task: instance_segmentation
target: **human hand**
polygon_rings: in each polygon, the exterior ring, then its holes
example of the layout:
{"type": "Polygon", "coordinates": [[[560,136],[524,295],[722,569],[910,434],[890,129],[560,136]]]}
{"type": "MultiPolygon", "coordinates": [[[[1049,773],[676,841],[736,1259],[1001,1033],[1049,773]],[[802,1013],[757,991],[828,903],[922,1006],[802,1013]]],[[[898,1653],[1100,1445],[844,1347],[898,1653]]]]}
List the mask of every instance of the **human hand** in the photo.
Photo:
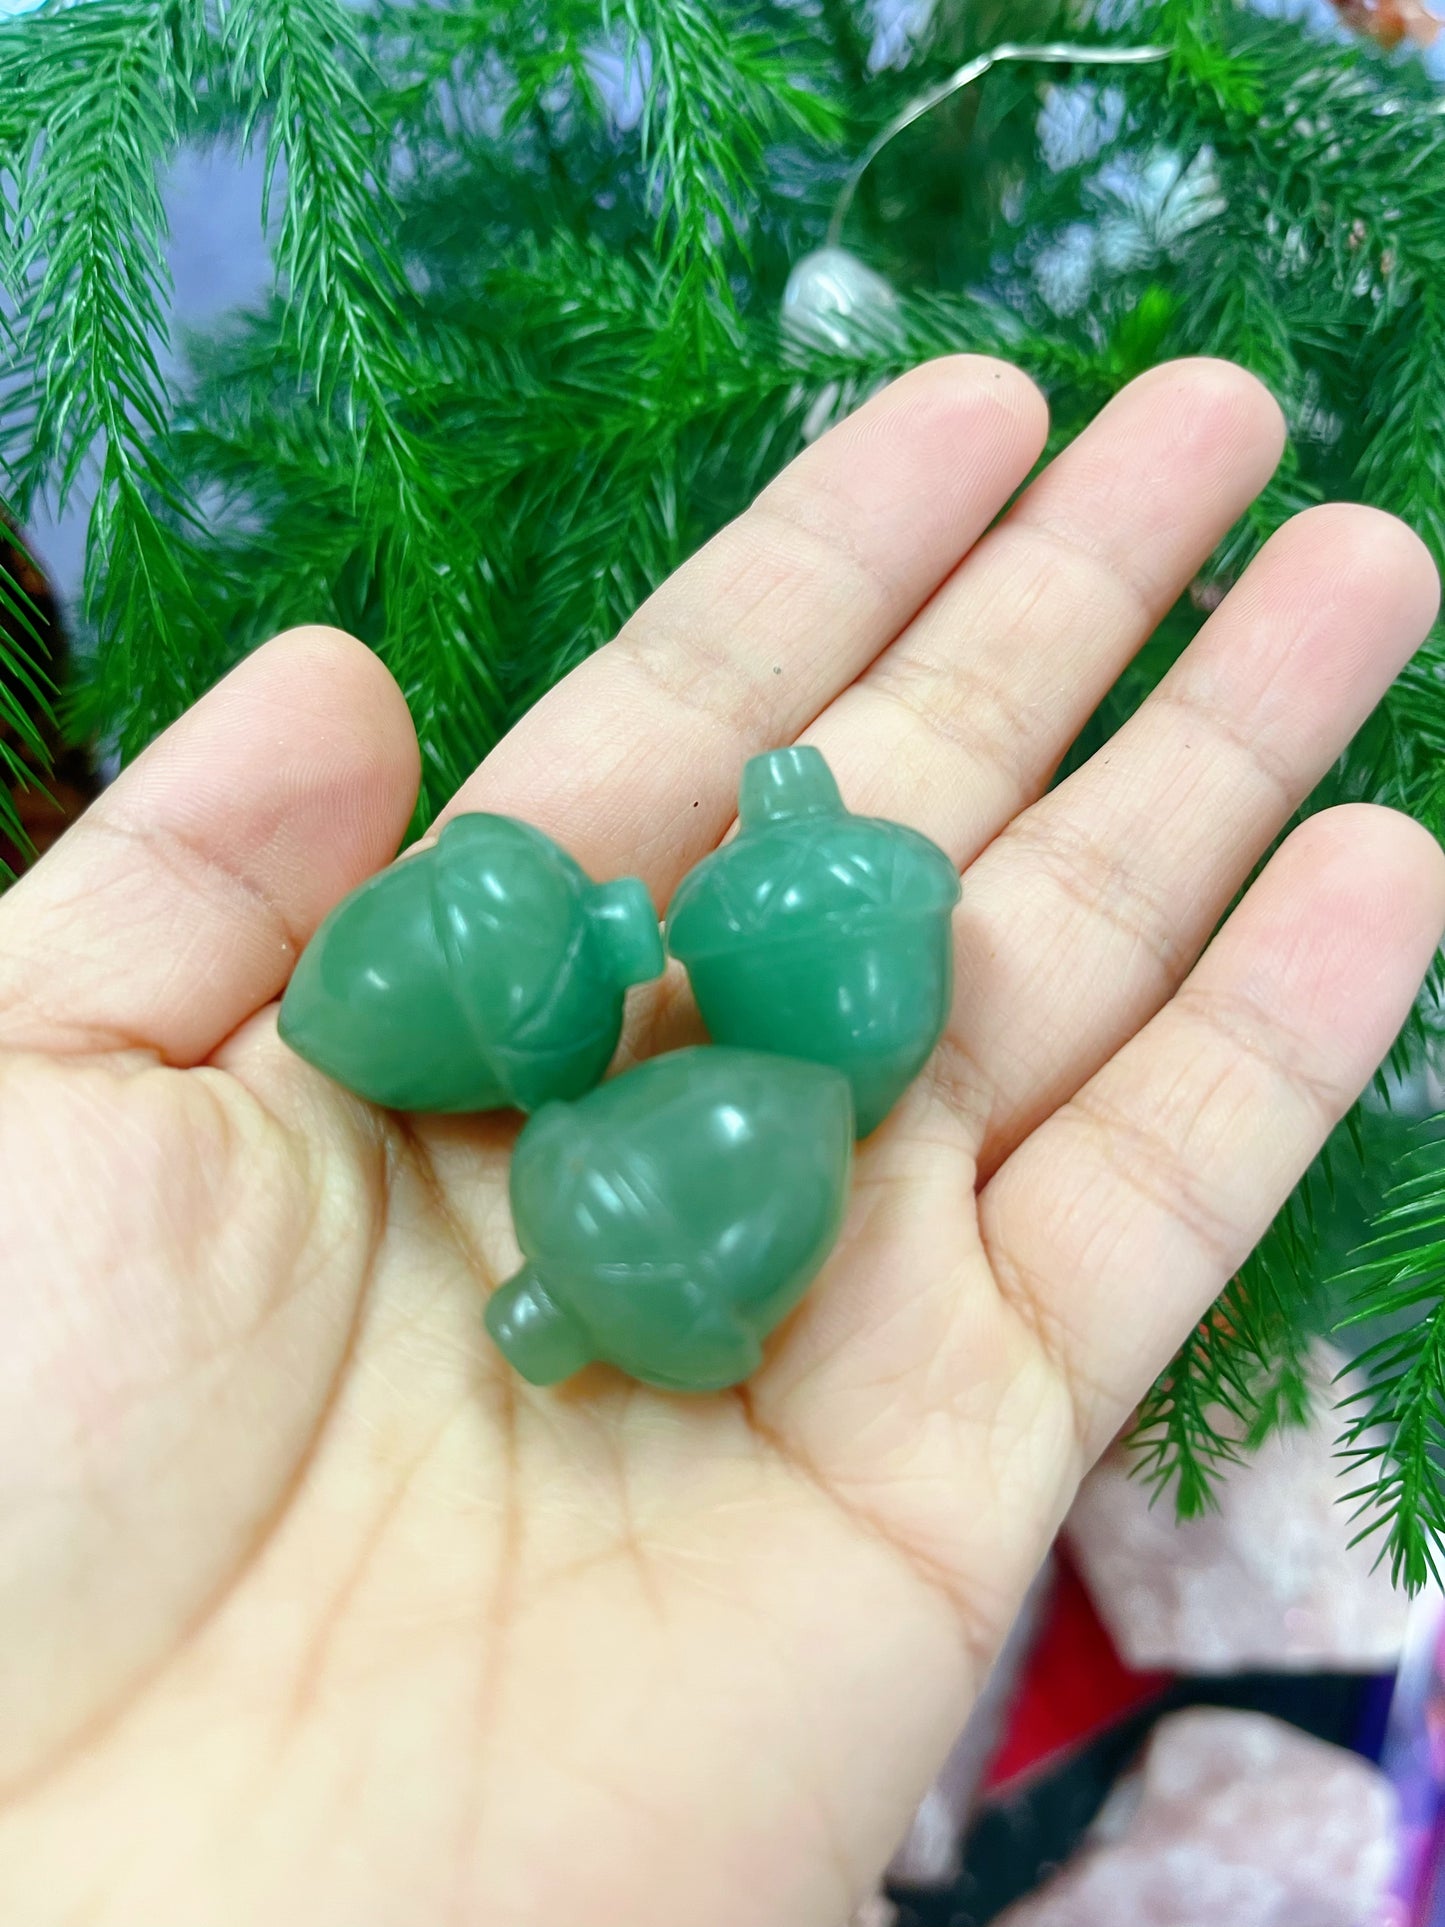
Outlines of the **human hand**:
{"type": "MultiPolygon", "coordinates": [[[[1046,796],[1050,774],[1100,698],[1270,472],[1282,443],[1278,410],[1252,378],[1221,363],[1173,364],[1137,381],[985,532],[1042,448],[1045,405],[1016,370],[962,357],[918,368],[812,447],[497,748],[450,806],[518,814],[553,834],[597,877],[642,873],[658,900],[728,829],[744,756],[801,737],[825,749],[851,808],[901,819],[939,840],[964,870],[954,1024],[930,1069],[860,1153],[844,1242],[750,1385],[714,1398],[667,1397],[598,1370],[540,1393],[513,1377],[482,1334],[482,1296],[513,1264],[504,1189],[512,1122],[377,1115],[278,1045],[274,1000],[324,911],[391,856],[412,810],[418,755],[400,695],[368,651],[327,631],[297,632],[262,649],[156,744],[0,905],[0,1920],[28,1927],[837,1927],[874,1880],[955,1733],[1083,1472],[1235,1268],[1388,1048],[1445,923],[1445,858],[1414,823],[1366,806],[1315,815],[1289,838],[1201,960],[1198,953],[1251,866],[1377,700],[1433,620],[1438,586],[1425,550],[1399,523],[1360,507],[1316,509],[1280,532],[1143,709],[1097,757],[1046,796]]],[[[639,1002],[631,1047],[645,1054],[688,1033],[675,982],[639,1002]]]]}

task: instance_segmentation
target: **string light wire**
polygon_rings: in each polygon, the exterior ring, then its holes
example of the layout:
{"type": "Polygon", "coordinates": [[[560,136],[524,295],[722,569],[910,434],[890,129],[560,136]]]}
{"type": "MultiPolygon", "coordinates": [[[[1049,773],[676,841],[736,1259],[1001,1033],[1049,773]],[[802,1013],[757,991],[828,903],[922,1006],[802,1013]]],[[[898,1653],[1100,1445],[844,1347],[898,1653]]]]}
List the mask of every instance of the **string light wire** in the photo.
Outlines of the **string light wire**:
{"type": "Polygon", "coordinates": [[[892,140],[943,102],[959,94],[997,66],[1008,63],[1033,63],[1050,65],[1131,66],[1158,62],[1170,58],[1171,49],[1151,45],[1123,48],[1090,46],[1058,42],[1037,44],[1003,43],[973,58],[941,82],[906,105],[863,149],[843,182],[828,226],[827,245],[837,247],[859,183],[869,166],[892,140]]]}

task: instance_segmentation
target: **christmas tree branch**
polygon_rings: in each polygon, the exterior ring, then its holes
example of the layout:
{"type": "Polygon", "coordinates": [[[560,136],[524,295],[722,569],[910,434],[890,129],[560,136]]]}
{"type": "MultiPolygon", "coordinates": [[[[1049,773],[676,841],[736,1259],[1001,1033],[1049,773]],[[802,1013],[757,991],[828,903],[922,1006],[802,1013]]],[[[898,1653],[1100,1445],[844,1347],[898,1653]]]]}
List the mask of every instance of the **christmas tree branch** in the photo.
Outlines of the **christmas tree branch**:
{"type": "Polygon", "coordinates": [[[693,315],[693,349],[704,358],[735,305],[727,278],[733,257],[747,254],[749,215],[765,172],[765,140],[771,133],[787,129],[815,140],[838,136],[843,119],[829,87],[831,62],[821,67],[817,50],[798,32],[788,36],[727,22],[708,0],[622,0],[627,65],[643,84],[641,143],[650,194],[658,212],[658,253],[679,303],[693,315]],[[799,74],[814,76],[814,85],[803,84],[799,74]]]}
{"type": "Polygon", "coordinates": [[[1320,1243],[1318,1208],[1332,1181],[1328,1156],[1314,1167],[1243,1267],[1142,1402],[1130,1440],[1140,1473],[1157,1491],[1172,1490],[1180,1517],[1195,1517],[1214,1506],[1220,1473],[1276,1431],[1303,1422],[1309,1413],[1308,1357],[1313,1340],[1326,1324],[1316,1259],[1320,1243]]]}
{"type": "Polygon", "coordinates": [[[1354,1362],[1349,1375],[1364,1382],[1344,1401],[1350,1419],[1341,1444],[1344,1457],[1362,1481],[1349,1497],[1373,1516],[1358,1538],[1380,1538],[1379,1557],[1388,1561],[1394,1581],[1415,1592],[1429,1580],[1440,1583],[1440,1550],[1445,1541],[1445,1148],[1437,1120],[1427,1140],[1416,1149],[1405,1177],[1392,1189],[1354,1266],[1344,1277],[1354,1290],[1354,1305],[1347,1326],[1385,1329],[1354,1362]]]}
{"type": "Polygon", "coordinates": [[[153,449],[171,414],[162,365],[170,291],[159,175],[173,148],[191,78],[183,53],[190,40],[184,22],[166,5],[93,0],[92,4],[12,24],[0,34],[0,90],[19,104],[14,139],[4,155],[10,244],[6,250],[8,291],[17,311],[23,372],[4,397],[3,440],[17,514],[24,515],[42,490],[64,505],[92,454],[101,466],[87,549],[86,612],[105,640],[105,709],[120,716],[121,746],[133,749],[149,733],[152,717],[185,701],[176,626],[192,608],[190,584],[171,535],[186,513],[153,449]]]}
{"type": "Polygon", "coordinates": [[[377,644],[404,686],[423,731],[442,726],[478,758],[494,738],[500,723],[496,642],[484,581],[457,541],[441,480],[446,468],[420,422],[405,417],[405,393],[412,377],[407,349],[420,352],[410,326],[411,297],[395,244],[384,172],[385,148],[362,91],[366,60],[355,16],[343,0],[231,0],[222,22],[237,91],[251,103],[252,122],[267,117],[266,205],[284,172],[284,207],[275,252],[284,295],[284,333],[296,370],[322,413],[338,411],[350,437],[352,514],[376,535],[369,563],[385,613],[377,644]]]}

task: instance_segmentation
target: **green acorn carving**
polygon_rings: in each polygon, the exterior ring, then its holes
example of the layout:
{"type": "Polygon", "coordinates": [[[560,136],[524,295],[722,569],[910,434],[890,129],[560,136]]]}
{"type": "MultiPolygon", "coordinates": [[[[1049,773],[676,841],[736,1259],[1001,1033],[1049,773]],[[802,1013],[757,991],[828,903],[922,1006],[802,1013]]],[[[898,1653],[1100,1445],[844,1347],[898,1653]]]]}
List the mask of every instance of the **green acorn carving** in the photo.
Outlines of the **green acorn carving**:
{"type": "Polygon", "coordinates": [[[645,1062],[570,1105],[550,1105],[531,1120],[518,1141],[511,1169],[511,1207],[526,1265],[490,1299],[485,1320],[493,1339],[523,1377],[550,1384],[600,1359],[647,1383],[675,1391],[715,1391],[740,1381],[759,1365],[764,1337],[798,1303],[838,1238],[846,1208],[854,1126],[847,1079],[823,1067],[747,1052],[701,1047],[645,1062]]]}
{"type": "Polygon", "coordinates": [[[633,878],[597,886],[565,852],[533,826],[495,815],[473,814],[452,819],[434,846],[370,879],[331,912],[304,951],[282,1002],[279,1033],[292,1049],[347,1088],[380,1105],[407,1111],[479,1111],[506,1106],[530,1110],[553,1098],[578,1096],[600,1080],[617,1046],[626,988],[658,976],[665,962],[656,915],[643,883],[633,878]]]}
{"type": "Polygon", "coordinates": [[[738,835],[688,873],[675,893],[667,917],[667,945],[687,970],[701,1015],[714,1041],[833,1065],[850,1078],[860,1138],[877,1127],[928,1059],[949,1019],[953,985],[952,912],[960,897],[959,875],[947,855],[927,838],[903,825],[848,813],[825,760],[815,748],[797,747],[755,757],[744,767],[738,835]]]}

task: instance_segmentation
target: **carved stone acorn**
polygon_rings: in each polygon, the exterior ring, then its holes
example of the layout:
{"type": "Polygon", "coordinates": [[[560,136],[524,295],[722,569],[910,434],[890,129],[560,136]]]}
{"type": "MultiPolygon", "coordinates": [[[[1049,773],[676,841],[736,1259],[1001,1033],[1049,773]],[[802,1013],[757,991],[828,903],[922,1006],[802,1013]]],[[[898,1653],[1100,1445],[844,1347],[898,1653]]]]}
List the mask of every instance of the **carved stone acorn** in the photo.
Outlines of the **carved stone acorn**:
{"type": "Polygon", "coordinates": [[[530,1110],[551,1099],[579,1096],[603,1076],[619,1039],[626,988],[659,976],[665,961],[656,915],[644,886],[637,878],[596,885],[566,853],[536,828],[508,818],[476,813],[452,819],[433,847],[371,878],[330,913],[303,952],[282,1002],[279,1033],[296,1052],[348,1089],[380,1105],[407,1111],[481,1111],[505,1106],[530,1110]]]}
{"type": "Polygon", "coordinates": [[[959,874],[946,854],[923,835],[897,823],[850,814],[822,755],[808,746],[755,756],[745,767],[741,786],[739,834],[689,872],[677,889],[667,915],[667,945],[687,970],[704,1023],[715,1042],[803,1058],[843,1070],[852,1084],[859,1137],[876,1128],[926,1062],[948,1021],[953,990],[952,912],[960,897],[959,874]]]}
{"type": "Polygon", "coordinates": [[[847,1079],[826,1067],[722,1048],[699,1048],[650,1059],[571,1104],[550,1105],[531,1119],[518,1141],[511,1169],[511,1202],[525,1266],[488,1301],[486,1324],[495,1342],[523,1376],[542,1385],[565,1378],[593,1360],[606,1360],[639,1380],[670,1390],[712,1392],[743,1380],[760,1363],[763,1339],[802,1297],[836,1242],[845,1214],[854,1134],[847,1079]]]}

